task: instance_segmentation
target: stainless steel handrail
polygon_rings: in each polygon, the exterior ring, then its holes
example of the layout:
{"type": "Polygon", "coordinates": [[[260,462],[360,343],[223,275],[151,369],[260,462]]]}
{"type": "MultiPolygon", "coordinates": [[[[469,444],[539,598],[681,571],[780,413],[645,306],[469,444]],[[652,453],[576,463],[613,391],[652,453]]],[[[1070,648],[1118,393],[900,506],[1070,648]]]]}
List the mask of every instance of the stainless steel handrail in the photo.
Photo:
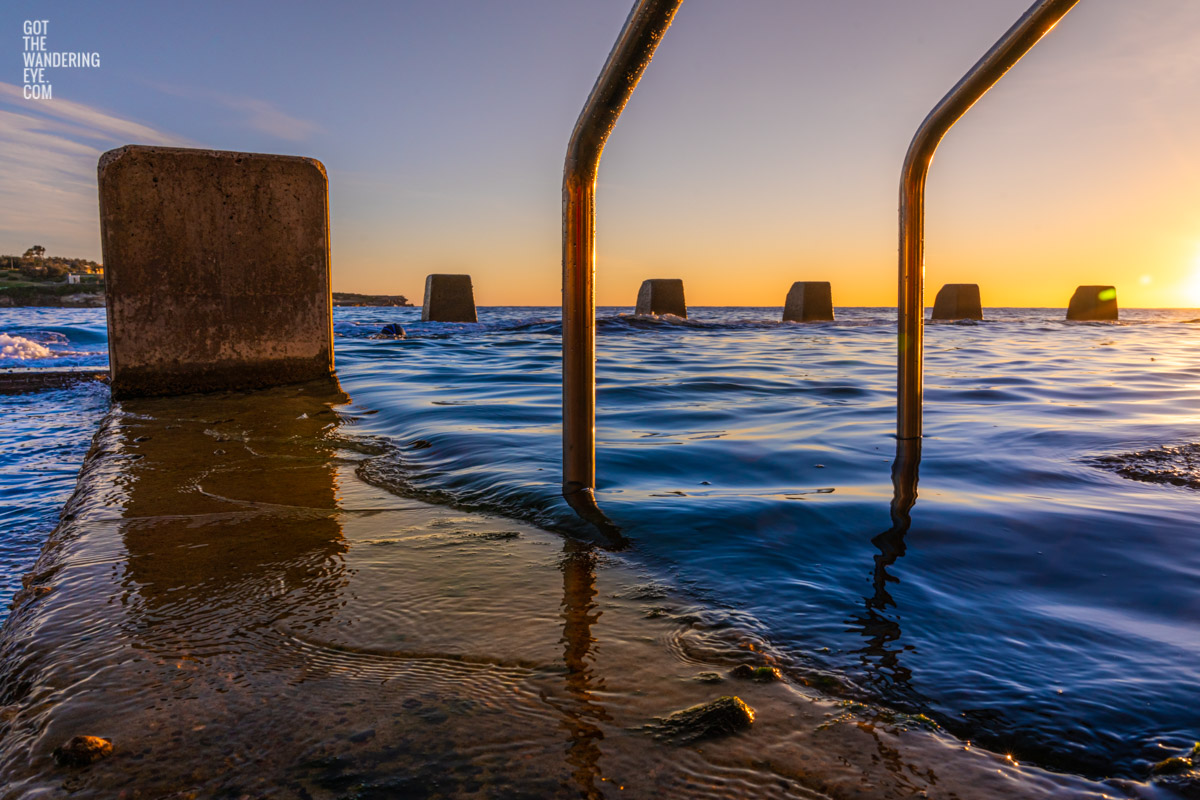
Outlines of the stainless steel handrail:
{"type": "Polygon", "coordinates": [[[899,218],[897,438],[918,439],[922,434],[923,376],[924,191],[928,171],[938,144],[951,127],[1076,4],[1079,0],[1038,0],[1025,13],[946,95],[928,115],[915,134],[904,160],[900,188],[899,218]]]}
{"type": "MultiPolygon", "coordinates": [[[[568,146],[563,179],[563,496],[576,512],[605,532],[619,537],[619,533],[599,508],[595,498],[595,190],[599,160],[605,143],[683,0],[637,0],[578,118],[568,146]]],[[[922,427],[923,294],[924,264],[924,192],[928,171],[938,145],[950,128],[1080,0],[1038,0],[943,98],[926,117],[909,146],[902,170],[899,211],[898,361],[897,436],[900,440],[920,438],[922,427]]]]}
{"type": "Polygon", "coordinates": [[[637,0],[588,98],[571,135],[564,166],[563,189],[563,496],[580,516],[596,525],[603,533],[620,536],[595,503],[595,317],[594,284],[595,261],[595,188],[600,155],[611,131],[683,0],[637,0]]]}

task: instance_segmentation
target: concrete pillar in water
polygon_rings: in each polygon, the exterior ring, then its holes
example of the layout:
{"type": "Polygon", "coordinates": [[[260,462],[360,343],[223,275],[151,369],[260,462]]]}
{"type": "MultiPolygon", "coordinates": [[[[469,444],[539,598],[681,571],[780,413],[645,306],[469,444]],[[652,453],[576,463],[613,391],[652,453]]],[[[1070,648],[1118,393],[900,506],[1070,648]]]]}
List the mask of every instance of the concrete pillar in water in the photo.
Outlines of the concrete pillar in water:
{"type": "Polygon", "coordinates": [[[451,322],[478,322],[470,275],[457,274],[432,274],[427,276],[422,311],[422,321],[451,322]]]}
{"type": "Polygon", "coordinates": [[[683,283],[682,279],[647,279],[641,285],[637,299],[635,313],[639,315],[659,315],[670,314],[687,319],[687,308],[685,300],[683,283]]]}
{"type": "Polygon", "coordinates": [[[321,162],[303,157],[129,145],[103,154],[97,164],[102,247],[105,268],[112,395],[117,398],[265,387],[329,377],[333,371],[332,322],[329,265],[327,178],[321,162]]]}
{"type": "Polygon", "coordinates": [[[979,286],[975,284],[946,284],[939,291],[936,297],[932,315],[932,320],[959,320],[963,319],[978,320],[983,319],[979,286]]]}
{"type": "Polygon", "coordinates": [[[782,320],[797,322],[822,321],[832,321],[834,317],[831,295],[831,286],[830,282],[810,281],[794,282],[786,297],[782,320]]]}
{"type": "Polygon", "coordinates": [[[1090,321],[1114,321],[1118,319],[1118,308],[1115,287],[1100,285],[1080,285],[1075,291],[1070,300],[1067,315],[1067,320],[1090,321]]]}

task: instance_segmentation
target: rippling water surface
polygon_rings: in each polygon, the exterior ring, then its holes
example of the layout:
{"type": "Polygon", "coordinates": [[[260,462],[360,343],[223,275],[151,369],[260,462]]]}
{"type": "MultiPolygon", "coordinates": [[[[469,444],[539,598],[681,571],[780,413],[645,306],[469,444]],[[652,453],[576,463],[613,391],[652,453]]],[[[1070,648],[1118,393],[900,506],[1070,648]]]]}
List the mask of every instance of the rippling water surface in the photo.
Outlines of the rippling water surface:
{"type": "MultiPolygon", "coordinates": [[[[984,324],[930,324],[926,336],[926,427],[916,500],[906,530],[893,521],[894,313],[884,309],[839,309],[837,323],[779,324],[777,308],[695,308],[692,321],[636,319],[612,308],[599,311],[598,502],[633,542],[630,558],[705,604],[733,608],[779,653],[794,677],[827,690],[929,714],[958,735],[1043,766],[1090,775],[1145,776],[1148,766],[1200,739],[1193,689],[1200,681],[1200,562],[1194,446],[1200,437],[1200,311],[1124,311],[1122,324],[1066,324],[1059,309],[990,309],[984,324]]],[[[392,491],[523,518],[568,533],[581,528],[558,497],[560,436],[559,331],[556,308],[484,308],[478,325],[420,323],[418,309],[337,309],[335,327],[339,377],[361,415],[350,430],[391,440],[394,449],[363,476],[392,491]],[[405,340],[371,338],[390,321],[409,329],[405,340]]],[[[2,433],[6,568],[31,561],[30,540],[44,535],[105,403],[94,387],[3,399],[9,422],[2,433]],[[50,480],[29,480],[41,458],[56,464],[50,480]]],[[[13,340],[1,367],[103,364],[103,310],[2,311],[0,333],[36,344],[51,355],[13,340]]]]}
{"type": "MultiPolygon", "coordinates": [[[[0,429],[0,620],[4,615],[22,576],[36,558],[46,534],[55,526],[60,508],[75,486],[75,479],[100,417],[108,407],[108,389],[100,384],[90,383],[33,394],[0,396],[4,422],[0,429]]],[[[107,364],[104,309],[0,309],[0,369],[99,367],[107,364]]]]}

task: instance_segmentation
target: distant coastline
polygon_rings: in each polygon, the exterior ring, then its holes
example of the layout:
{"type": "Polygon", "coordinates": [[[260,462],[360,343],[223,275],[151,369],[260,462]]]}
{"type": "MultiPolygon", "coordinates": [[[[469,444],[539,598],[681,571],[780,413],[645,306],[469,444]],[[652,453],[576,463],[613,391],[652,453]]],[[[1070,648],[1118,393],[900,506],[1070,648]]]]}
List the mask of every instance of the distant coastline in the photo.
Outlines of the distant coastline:
{"type": "Polygon", "coordinates": [[[103,265],[87,259],[48,256],[43,245],[33,245],[22,255],[0,255],[0,307],[104,307],[104,282],[103,265]]]}
{"type": "Polygon", "coordinates": [[[332,306],[348,306],[352,307],[359,306],[398,307],[413,307],[412,303],[403,295],[369,295],[353,293],[343,293],[333,292],[332,297],[332,306]]]}
{"type": "Polygon", "coordinates": [[[0,287],[0,308],[19,307],[101,308],[106,304],[103,286],[86,285],[54,284],[46,283],[7,287],[0,287]]]}
{"type": "MultiPolygon", "coordinates": [[[[0,308],[31,307],[101,308],[106,304],[103,286],[85,285],[69,285],[57,283],[44,283],[9,287],[0,286],[0,308]]],[[[367,295],[351,293],[332,293],[333,306],[360,307],[414,307],[404,295],[367,295]]]]}
{"type": "MultiPolygon", "coordinates": [[[[22,255],[0,255],[0,307],[57,307],[98,308],[105,306],[105,289],[103,264],[85,259],[48,256],[43,245],[33,245],[22,255]]],[[[412,303],[404,295],[375,295],[333,292],[332,299],[333,306],[362,307],[413,307],[412,303]]]]}

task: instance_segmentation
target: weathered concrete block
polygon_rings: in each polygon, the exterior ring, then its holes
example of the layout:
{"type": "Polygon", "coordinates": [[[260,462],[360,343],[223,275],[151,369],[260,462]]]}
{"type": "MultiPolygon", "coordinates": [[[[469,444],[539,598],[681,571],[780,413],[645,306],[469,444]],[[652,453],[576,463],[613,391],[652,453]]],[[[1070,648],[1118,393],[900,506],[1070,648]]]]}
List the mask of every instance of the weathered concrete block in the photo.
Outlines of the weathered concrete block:
{"type": "Polygon", "coordinates": [[[332,323],[330,295],[327,178],[321,162],[299,157],[130,145],[103,154],[98,165],[101,234],[106,281],[110,363],[113,395],[120,398],[261,387],[326,378],[333,372],[332,323]]]}
{"type": "Polygon", "coordinates": [[[818,281],[802,281],[793,283],[786,297],[782,320],[795,322],[830,321],[834,319],[830,283],[818,281]]]}
{"type": "Polygon", "coordinates": [[[932,315],[933,320],[983,320],[979,286],[975,284],[946,284],[939,291],[936,297],[932,315]]]}
{"type": "Polygon", "coordinates": [[[637,299],[635,313],[639,315],[660,315],[669,314],[684,318],[688,317],[682,279],[647,279],[641,285],[637,299]]]}
{"type": "Polygon", "coordinates": [[[422,312],[422,321],[452,322],[478,322],[470,275],[438,274],[427,275],[422,312]]]}
{"type": "Polygon", "coordinates": [[[1067,320],[1090,321],[1114,321],[1118,319],[1118,308],[1115,287],[1100,285],[1080,285],[1075,291],[1070,300],[1067,315],[1067,320]]]}

